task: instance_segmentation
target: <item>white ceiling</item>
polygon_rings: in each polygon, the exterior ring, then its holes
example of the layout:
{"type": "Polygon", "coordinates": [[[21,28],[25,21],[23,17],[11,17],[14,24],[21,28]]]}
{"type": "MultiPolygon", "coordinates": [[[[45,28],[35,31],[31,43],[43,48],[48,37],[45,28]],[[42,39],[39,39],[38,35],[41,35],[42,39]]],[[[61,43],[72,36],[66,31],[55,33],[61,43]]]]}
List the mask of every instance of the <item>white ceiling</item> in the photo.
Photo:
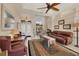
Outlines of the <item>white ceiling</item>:
{"type": "MultiPolygon", "coordinates": [[[[13,10],[17,9],[17,14],[21,16],[23,16],[24,13],[24,15],[28,14],[41,15],[55,16],[56,15],[59,13],[63,14],[64,13],[69,13],[67,12],[65,11],[71,11],[75,8],[78,7],[79,9],[78,5],[79,7],[79,3],[62,3],[57,6],[60,10],[59,12],[58,10],[58,12],[50,9],[47,14],[45,13],[46,9],[39,9],[37,8],[46,7],[46,4],[44,3],[18,3],[16,4],[5,4],[9,7],[6,8],[10,7],[10,8],[8,9],[13,9],[13,10]],[[10,6],[16,6],[16,8],[11,7],[13,8],[11,8],[10,6]]],[[[15,13],[16,13],[16,12],[15,11],[15,13]]]]}
{"type": "MultiPolygon", "coordinates": [[[[71,10],[75,8],[79,5],[78,3],[61,3],[61,4],[57,6],[60,10],[59,12],[53,10],[49,10],[47,14],[48,15],[55,15],[55,14],[60,12],[65,13],[63,12],[71,10]]],[[[46,9],[36,9],[38,8],[45,7],[47,5],[44,3],[26,3],[22,4],[22,6],[25,10],[26,9],[34,11],[41,13],[45,13],[46,9]]]]}
{"type": "Polygon", "coordinates": [[[38,9],[36,8],[46,7],[46,4],[42,3],[26,3],[28,4],[23,4],[23,8],[32,10],[36,11],[41,12],[45,11],[47,9],[38,9]]]}

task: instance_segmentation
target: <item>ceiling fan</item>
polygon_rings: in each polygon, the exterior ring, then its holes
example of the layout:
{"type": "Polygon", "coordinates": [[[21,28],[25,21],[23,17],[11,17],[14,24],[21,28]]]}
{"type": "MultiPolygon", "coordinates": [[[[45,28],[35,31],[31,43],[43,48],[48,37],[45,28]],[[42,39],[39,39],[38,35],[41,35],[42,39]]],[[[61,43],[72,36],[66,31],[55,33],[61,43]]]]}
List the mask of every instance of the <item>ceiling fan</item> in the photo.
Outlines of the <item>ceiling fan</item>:
{"type": "Polygon", "coordinates": [[[47,7],[37,8],[39,9],[43,9],[47,8],[46,12],[44,13],[46,13],[51,9],[55,11],[59,11],[59,9],[54,6],[56,6],[60,4],[61,3],[57,3],[49,4],[51,3],[46,3],[47,7]]]}

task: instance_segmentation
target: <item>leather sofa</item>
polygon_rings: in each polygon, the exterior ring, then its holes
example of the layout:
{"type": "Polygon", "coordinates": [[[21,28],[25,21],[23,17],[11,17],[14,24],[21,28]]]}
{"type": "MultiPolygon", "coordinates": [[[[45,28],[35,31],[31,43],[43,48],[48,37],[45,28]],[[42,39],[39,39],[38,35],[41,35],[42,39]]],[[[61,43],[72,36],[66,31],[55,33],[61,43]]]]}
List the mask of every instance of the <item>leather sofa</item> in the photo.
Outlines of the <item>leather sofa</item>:
{"type": "Polygon", "coordinates": [[[24,45],[23,40],[11,41],[11,38],[8,36],[0,36],[0,48],[3,50],[7,50],[8,51],[8,55],[11,56],[22,56],[26,54],[27,54],[27,50],[25,46],[24,45]]]}
{"type": "Polygon", "coordinates": [[[50,36],[56,39],[57,42],[67,45],[72,43],[73,39],[73,33],[72,32],[60,31],[54,31],[50,33],[48,33],[48,36],[50,36]]]}

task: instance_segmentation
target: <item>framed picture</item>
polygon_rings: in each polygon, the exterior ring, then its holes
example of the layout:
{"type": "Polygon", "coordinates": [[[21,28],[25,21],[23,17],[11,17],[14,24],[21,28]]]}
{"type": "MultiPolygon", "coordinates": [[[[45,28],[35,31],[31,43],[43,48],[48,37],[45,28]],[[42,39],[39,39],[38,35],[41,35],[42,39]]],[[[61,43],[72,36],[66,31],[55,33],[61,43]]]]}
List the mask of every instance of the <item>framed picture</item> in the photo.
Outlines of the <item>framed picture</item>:
{"type": "Polygon", "coordinates": [[[63,29],[71,29],[71,24],[64,24],[63,27],[63,29]]]}
{"type": "Polygon", "coordinates": [[[54,28],[55,29],[59,29],[59,25],[55,25],[54,28]]]}
{"type": "Polygon", "coordinates": [[[17,27],[15,26],[17,25],[13,16],[14,15],[12,15],[8,12],[3,4],[1,4],[1,26],[2,28],[0,29],[5,30],[11,30],[17,27]]]}
{"type": "Polygon", "coordinates": [[[60,25],[62,25],[66,22],[63,20],[59,20],[58,23],[60,25]]]}

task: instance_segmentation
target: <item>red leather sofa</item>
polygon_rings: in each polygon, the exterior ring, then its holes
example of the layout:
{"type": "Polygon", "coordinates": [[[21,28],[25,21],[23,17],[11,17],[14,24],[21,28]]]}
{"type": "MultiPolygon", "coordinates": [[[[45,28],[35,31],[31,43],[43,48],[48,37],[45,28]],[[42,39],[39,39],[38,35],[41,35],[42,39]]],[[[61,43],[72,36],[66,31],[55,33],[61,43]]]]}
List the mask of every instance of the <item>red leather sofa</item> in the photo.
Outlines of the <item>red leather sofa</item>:
{"type": "Polygon", "coordinates": [[[11,41],[11,38],[8,36],[0,36],[0,48],[3,50],[7,50],[8,51],[8,55],[11,56],[22,56],[26,54],[27,54],[27,50],[25,46],[24,45],[23,40],[11,41]]]}
{"type": "Polygon", "coordinates": [[[73,33],[72,32],[60,31],[54,31],[50,33],[49,32],[49,36],[50,36],[56,39],[56,41],[66,45],[71,44],[73,40],[73,33]]]}

